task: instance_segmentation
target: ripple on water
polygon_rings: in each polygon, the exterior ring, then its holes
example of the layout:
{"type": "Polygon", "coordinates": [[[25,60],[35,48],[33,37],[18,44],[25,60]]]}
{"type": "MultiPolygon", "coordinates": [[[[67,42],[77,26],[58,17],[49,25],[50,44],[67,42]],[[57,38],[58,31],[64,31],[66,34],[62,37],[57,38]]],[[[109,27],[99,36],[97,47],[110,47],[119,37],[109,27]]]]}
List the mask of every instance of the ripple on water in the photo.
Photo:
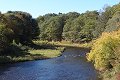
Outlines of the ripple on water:
{"type": "Polygon", "coordinates": [[[45,60],[32,61],[20,63],[12,64],[1,67],[0,68],[0,80],[96,80],[96,72],[92,64],[86,61],[85,57],[81,56],[84,54],[84,56],[87,50],[83,49],[67,49],[63,54],[63,56],[57,58],[45,60]]]}

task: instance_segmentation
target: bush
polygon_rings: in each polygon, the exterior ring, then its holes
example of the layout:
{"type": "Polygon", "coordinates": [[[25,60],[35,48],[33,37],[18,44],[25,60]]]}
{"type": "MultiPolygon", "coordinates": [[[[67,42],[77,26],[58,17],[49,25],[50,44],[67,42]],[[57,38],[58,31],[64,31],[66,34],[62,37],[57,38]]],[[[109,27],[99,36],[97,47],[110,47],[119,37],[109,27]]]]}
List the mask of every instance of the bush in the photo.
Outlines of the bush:
{"type": "Polygon", "coordinates": [[[88,53],[87,58],[88,60],[93,62],[95,67],[100,70],[101,69],[109,69],[116,65],[117,62],[119,62],[120,52],[120,51],[117,50],[120,49],[120,29],[119,31],[108,33],[103,33],[101,37],[96,40],[92,47],[92,51],[91,49],[90,53],[88,53]]]}

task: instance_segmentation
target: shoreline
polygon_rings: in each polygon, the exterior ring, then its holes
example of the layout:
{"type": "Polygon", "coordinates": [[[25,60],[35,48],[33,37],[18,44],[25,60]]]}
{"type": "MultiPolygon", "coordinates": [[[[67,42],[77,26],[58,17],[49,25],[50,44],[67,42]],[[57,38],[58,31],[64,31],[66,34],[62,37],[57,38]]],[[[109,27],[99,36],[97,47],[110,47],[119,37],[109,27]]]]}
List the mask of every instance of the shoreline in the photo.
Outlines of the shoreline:
{"type": "Polygon", "coordinates": [[[85,48],[90,49],[89,43],[82,44],[70,43],[55,42],[46,42],[36,41],[38,42],[34,41],[34,43],[41,46],[45,47],[47,48],[45,49],[29,49],[27,55],[15,57],[17,56],[14,57],[12,56],[0,56],[0,65],[4,64],[15,63],[23,62],[30,61],[40,60],[51,59],[57,57],[62,56],[62,53],[68,48],[85,48]],[[56,49],[51,49],[54,47],[56,49]],[[50,48],[47,49],[48,46],[50,48]]]}

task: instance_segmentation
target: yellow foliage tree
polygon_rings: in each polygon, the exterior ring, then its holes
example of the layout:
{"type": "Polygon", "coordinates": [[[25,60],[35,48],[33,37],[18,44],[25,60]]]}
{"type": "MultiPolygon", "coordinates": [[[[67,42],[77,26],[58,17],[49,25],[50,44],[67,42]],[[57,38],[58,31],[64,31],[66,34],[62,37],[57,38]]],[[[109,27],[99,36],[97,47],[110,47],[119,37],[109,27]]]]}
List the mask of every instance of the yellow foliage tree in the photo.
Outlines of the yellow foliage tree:
{"type": "Polygon", "coordinates": [[[97,68],[95,69],[101,69],[110,68],[111,65],[113,68],[113,64],[111,64],[117,60],[118,61],[120,56],[120,52],[119,51],[115,51],[119,49],[120,49],[120,30],[117,31],[114,31],[109,33],[105,32],[107,33],[103,33],[101,37],[97,39],[93,45],[91,50],[89,54],[88,52],[87,58],[88,60],[93,62],[95,67],[97,68]]]}

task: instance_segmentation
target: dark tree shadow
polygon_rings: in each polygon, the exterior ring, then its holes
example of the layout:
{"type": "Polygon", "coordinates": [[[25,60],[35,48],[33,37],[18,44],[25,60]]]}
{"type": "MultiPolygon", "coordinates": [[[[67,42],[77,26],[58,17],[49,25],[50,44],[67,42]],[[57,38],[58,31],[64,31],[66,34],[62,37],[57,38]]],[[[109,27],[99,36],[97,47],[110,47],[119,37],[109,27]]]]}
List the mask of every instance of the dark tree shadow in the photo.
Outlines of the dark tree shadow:
{"type": "Polygon", "coordinates": [[[30,54],[26,51],[28,51],[28,49],[21,49],[20,47],[13,45],[12,45],[8,47],[3,51],[1,52],[0,56],[8,56],[15,57],[24,56],[30,54]]]}

